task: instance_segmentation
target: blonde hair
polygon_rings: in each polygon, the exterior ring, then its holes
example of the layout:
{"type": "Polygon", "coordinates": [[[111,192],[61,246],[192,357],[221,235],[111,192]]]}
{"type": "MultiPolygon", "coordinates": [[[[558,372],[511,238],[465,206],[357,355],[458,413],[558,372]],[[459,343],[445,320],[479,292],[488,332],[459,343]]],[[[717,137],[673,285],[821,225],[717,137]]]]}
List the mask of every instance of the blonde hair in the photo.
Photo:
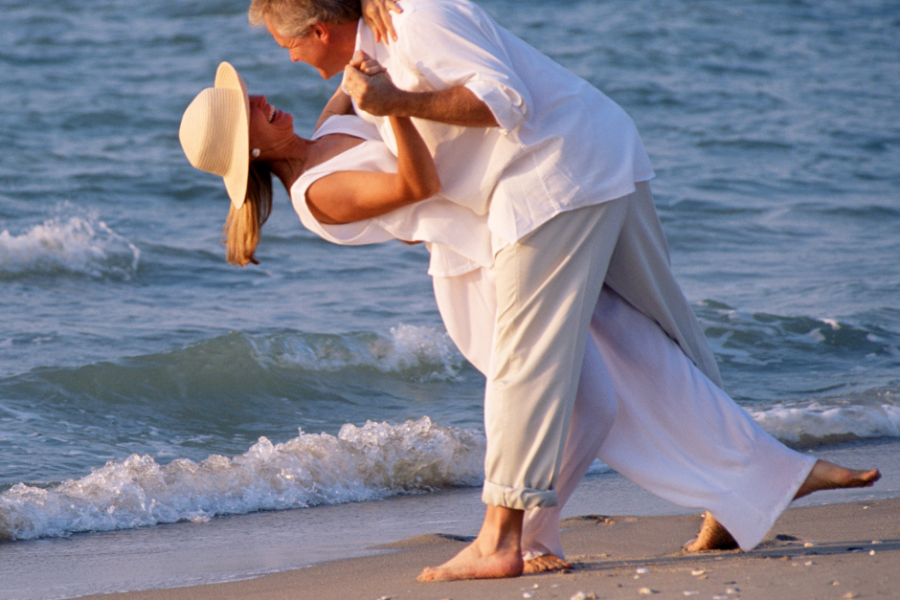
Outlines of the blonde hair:
{"type": "Polygon", "coordinates": [[[267,163],[250,163],[246,197],[241,209],[235,209],[232,202],[223,230],[223,242],[226,246],[226,259],[228,263],[244,267],[247,263],[259,264],[254,255],[259,241],[261,229],[271,213],[272,205],[272,182],[271,169],[267,163]]]}
{"type": "Polygon", "coordinates": [[[254,26],[265,25],[268,19],[282,36],[294,38],[304,37],[308,33],[310,26],[317,22],[340,24],[358,20],[361,16],[360,0],[252,0],[248,13],[249,22],[254,26]]]}

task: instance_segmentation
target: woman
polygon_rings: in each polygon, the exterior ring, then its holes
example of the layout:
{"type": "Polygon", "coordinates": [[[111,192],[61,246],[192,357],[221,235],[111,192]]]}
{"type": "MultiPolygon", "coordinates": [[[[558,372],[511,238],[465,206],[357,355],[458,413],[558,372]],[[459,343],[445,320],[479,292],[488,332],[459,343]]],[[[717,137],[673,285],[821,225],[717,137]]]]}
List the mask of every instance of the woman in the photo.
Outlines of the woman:
{"type": "MultiPolygon", "coordinates": [[[[345,134],[338,130],[312,141],[302,139],[294,133],[292,116],[269,105],[264,96],[249,97],[243,80],[229,63],[222,63],[216,73],[215,87],[204,90],[186,110],[180,130],[180,139],[191,164],[197,168],[223,176],[232,203],[225,227],[228,263],[243,265],[257,262],[254,257],[261,227],[271,211],[273,174],[278,178],[289,192],[301,174],[362,143],[363,139],[345,134]]],[[[367,170],[335,172],[315,181],[305,193],[310,211],[321,223],[332,224],[348,223],[372,218],[432,196],[440,190],[440,183],[432,160],[421,138],[408,118],[392,118],[391,123],[399,144],[399,154],[394,173],[367,170]]],[[[339,95],[322,116],[336,112],[342,103],[339,95]]],[[[373,68],[361,60],[356,64],[360,69],[373,68]]]]}
{"type": "MultiPolygon", "coordinates": [[[[496,301],[491,274],[490,235],[483,216],[436,196],[440,187],[438,171],[409,119],[392,118],[391,124],[398,141],[398,157],[394,158],[377,136],[377,132],[352,115],[348,98],[339,90],[325,108],[312,141],[294,135],[292,117],[270,106],[262,96],[248,97],[243,79],[225,62],[217,72],[216,87],[202,91],[185,112],[179,138],[193,166],[223,176],[232,203],[225,229],[228,261],[243,266],[253,261],[261,226],[271,210],[271,174],[282,180],[304,225],[327,240],[342,244],[374,243],[394,239],[426,242],[431,254],[430,272],[446,328],[465,356],[482,372],[489,370],[489,347],[496,301]]],[[[819,489],[871,485],[879,476],[878,471],[852,471],[794,452],[768,435],[713,382],[697,368],[659,326],[625,302],[609,288],[604,288],[594,312],[558,487],[560,506],[528,512],[522,549],[530,572],[565,566],[559,538],[559,511],[595,456],[649,490],[682,506],[707,509],[728,528],[727,532],[710,516],[694,549],[712,548],[730,539],[729,530],[742,548],[755,547],[792,499],[819,489]]],[[[377,63],[360,54],[348,67],[344,76],[387,76],[377,63]]]]}

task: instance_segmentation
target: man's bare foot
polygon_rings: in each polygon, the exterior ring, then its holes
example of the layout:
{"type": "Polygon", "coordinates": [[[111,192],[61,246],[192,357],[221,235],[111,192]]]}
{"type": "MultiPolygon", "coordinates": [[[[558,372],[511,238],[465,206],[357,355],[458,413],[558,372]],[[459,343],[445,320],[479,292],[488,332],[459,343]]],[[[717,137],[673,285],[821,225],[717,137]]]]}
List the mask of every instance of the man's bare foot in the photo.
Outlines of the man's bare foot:
{"type": "Polygon", "coordinates": [[[689,552],[694,552],[716,550],[729,550],[738,548],[738,544],[725,527],[716,520],[711,513],[707,511],[704,517],[704,521],[696,538],[684,545],[684,549],[689,552]]]}
{"type": "Polygon", "coordinates": [[[544,572],[559,571],[573,568],[572,564],[552,554],[544,554],[533,559],[525,561],[523,573],[528,574],[544,572]]]}
{"type": "Polygon", "coordinates": [[[425,568],[416,580],[423,582],[471,579],[483,579],[517,577],[523,573],[524,566],[522,557],[519,549],[484,552],[481,548],[477,539],[448,562],[433,568],[425,568]]]}
{"type": "Polygon", "coordinates": [[[472,543],[447,562],[437,567],[424,569],[416,579],[421,582],[471,579],[482,579],[516,577],[523,573],[524,563],[521,553],[521,536],[524,511],[488,505],[485,517],[480,533],[472,543]]]}
{"type": "Polygon", "coordinates": [[[856,470],[845,468],[823,460],[818,460],[804,482],[799,489],[794,498],[797,499],[816,491],[835,489],[862,487],[869,487],[879,480],[881,475],[877,469],[865,470],[856,470]]]}

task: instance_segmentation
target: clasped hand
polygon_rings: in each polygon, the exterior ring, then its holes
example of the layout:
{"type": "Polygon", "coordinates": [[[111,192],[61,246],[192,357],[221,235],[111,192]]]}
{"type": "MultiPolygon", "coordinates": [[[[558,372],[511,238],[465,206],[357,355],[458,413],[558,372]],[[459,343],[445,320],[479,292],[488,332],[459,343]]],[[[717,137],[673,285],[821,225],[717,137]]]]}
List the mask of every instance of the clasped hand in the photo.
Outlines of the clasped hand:
{"type": "Polygon", "coordinates": [[[376,116],[398,116],[397,110],[402,93],[393,83],[385,68],[376,60],[361,51],[357,51],[344,70],[342,85],[344,92],[350,95],[360,109],[376,116]]]}

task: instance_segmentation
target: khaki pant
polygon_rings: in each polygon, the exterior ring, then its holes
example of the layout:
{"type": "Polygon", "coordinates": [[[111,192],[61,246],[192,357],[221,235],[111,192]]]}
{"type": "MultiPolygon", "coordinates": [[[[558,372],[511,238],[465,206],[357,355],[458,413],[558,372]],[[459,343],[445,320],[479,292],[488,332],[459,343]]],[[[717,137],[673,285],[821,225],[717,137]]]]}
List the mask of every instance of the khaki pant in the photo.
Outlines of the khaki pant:
{"type": "Polygon", "coordinates": [[[666,244],[647,183],[638,183],[636,193],[613,201],[562,213],[513,245],[498,252],[492,271],[497,291],[497,310],[485,401],[485,424],[487,443],[483,499],[486,504],[521,509],[557,504],[555,487],[578,384],[589,323],[604,282],[659,325],[716,385],[721,381],[713,357],[691,311],[670,270],[666,244]]]}
{"type": "Polygon", "coordinates": [[[658,325],[628,304],[609,288],[604,288],[593,314],[580,381],[556,489],[560,505],[527,510],[523,527],[522,552],[526,561],[548,553],[564,557],[560,534],[562,508],[596,457],[628,479],[660,497],[690,510],[709,510],[746,551],[759,544],[791,501],[816,462],[814,457],[791,450],[763,430],[752,417],[698,369],[658,325]],[[605,380],[613,380],[612,392],[601,385],[605,380]]]}

